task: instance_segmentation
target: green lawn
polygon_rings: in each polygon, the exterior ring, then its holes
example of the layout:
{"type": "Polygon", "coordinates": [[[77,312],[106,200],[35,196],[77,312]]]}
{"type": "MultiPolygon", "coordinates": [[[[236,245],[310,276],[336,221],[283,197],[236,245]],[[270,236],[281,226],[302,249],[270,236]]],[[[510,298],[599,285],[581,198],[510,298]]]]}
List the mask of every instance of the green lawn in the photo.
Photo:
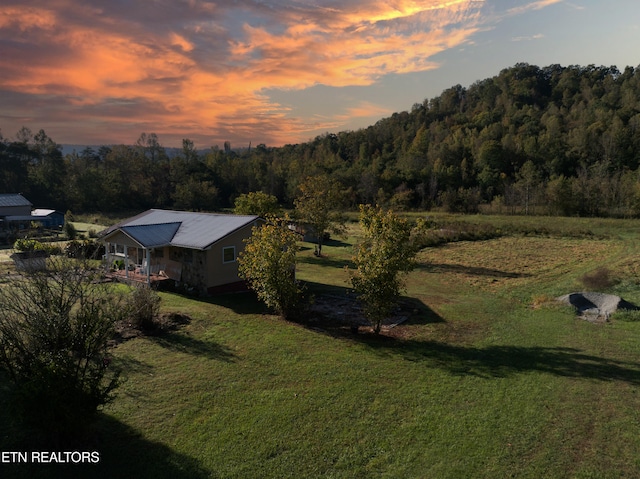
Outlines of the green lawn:
{"type": "MultiPolygon", "coordinates": [[[[619,281],[611,290],[640,305],[640,249],[636,239],[639,227],[637,221],[490,217],[457,217],[455,221],[490,222],[501,228],[526,224],[529,235],[512,234],[488,241],[454,243],[420,252],[418,266],[407,279],[407,296],[414,306],[407,322],[377,337],[365,332],[356,335],[316,317],[304,324],[288,323],[270,315],[246,293],[200,300],[162,293],[163,308],[189,314],[194,320],[179,331],[164,336],[133,339],[115,349],[116,359],[128,372],[116,402],[106,408],[89,443],[101,456],[100,465],[29,469],[33,478],[76,473],[96,477],[343,478],[366,477],[414,478],[611,478],[640,476],[640,346],[640,322],[614,321],[598,325],[578,320],[571,310],[548,303],[549,298],[582,289],[581,276],[605,265],[619,281]],[[545,227],[544,235],[530,233],[545,227]]],[[[354,223],[346,236],[323,247],[326,258],[316,259],[309,245],[300,253],[298,276],[316,294],[347,295],[348,287],[346,270],[358,232],[354,223]]],[[[23,473],[30,468],[0,465],[0,471],[23,473]]],[[[12,441],[4,435],[2,450],[7,451],[12,441]]]]}

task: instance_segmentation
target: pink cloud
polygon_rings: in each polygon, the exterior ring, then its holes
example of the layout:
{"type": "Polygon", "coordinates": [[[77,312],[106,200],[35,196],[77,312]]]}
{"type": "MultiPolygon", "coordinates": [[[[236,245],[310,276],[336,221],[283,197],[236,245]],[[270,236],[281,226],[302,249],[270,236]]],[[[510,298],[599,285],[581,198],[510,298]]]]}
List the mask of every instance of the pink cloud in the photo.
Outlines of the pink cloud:
{"type": "MultiPolygon", "coordinates": [[[[0,90],[29,96],[47,108],[22,111],[17,103],[4,117],[32,119],[34,128],[44,127],[55,139],[57,130],[88,136],[96,133],[88,130],[99,125],[106,142],[132,142],[138,134],[135,127],[177,139],[186,137],[221,143],[229,133],[248,139],[264,135],[259,141],[274,144],[303,141],[310,130],[320,125],[340,126],[344,115],[326,120],[291,118],[289,110],[271,100],[264,92],[270,89],[298,90],[319,84],[337,87],[373,84],[384,75],[424,71],[437,66],[430,58],[444,50],[465,44],[482,26],[482,2],[470,0],[414,0],[301,3],[208,2],[201,0],[156,3],[153,8],[141,0],[124,6],[110,2],[70,0],[51,0],[45,3],[25,0],[0,6],[0,70],[0,90]],[[71,115],[76,115],[80,123],[74,124],[71,115]],[[119,117],[124,106],[128,114],[119,117]]],[[[371,105],[354,105],[349,115],[372,116],[377,109],[371,105]]],[[[544,0],[528,4],[530,8],[539,8],[556,1],[544,0]]]]}

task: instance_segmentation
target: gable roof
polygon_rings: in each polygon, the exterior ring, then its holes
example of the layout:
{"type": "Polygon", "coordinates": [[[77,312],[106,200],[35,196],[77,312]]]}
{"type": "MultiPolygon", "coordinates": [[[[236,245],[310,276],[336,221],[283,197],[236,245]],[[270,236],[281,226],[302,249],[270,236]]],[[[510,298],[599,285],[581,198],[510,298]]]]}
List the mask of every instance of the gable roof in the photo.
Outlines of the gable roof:
{"type": "Polygon", "coordinates": [[[41,208],[39,209],[33,209],[32,211],[32,215],[37,217],[46,216],[44,217],[49,216],[53,214],[56,214],[63,215],[63,213],[56,210],[50,209],[45,209],[41,208]]]}
{"type": "Polygon", "coordinates": [[[30,202],[20,194],[0,194],[0,207],[10,207],[23,206],[27,206],[31,207],[32,203],[30,202]]]}
{"type": "Polygon", "coordinates": [[[204,250],[223,238],[243,227],[252,224],[261,217],[253,215],[239,215],[187,212],[167,210],[152,209],[123,221],[105,230],[102,235],[104,241],[116,231],[120,231],[129,236],[141,245],[148,248],[168,245],[187,248],[204,250]]]}
{"type": "Polygon", "coordinates": [[[142,225],[124,226],[119,229],[132,238],[140,244],[146,247],[158,247],[172,244],[171,241],[180,227],[181,223],[168,223],[164,224],[142,225]]]}

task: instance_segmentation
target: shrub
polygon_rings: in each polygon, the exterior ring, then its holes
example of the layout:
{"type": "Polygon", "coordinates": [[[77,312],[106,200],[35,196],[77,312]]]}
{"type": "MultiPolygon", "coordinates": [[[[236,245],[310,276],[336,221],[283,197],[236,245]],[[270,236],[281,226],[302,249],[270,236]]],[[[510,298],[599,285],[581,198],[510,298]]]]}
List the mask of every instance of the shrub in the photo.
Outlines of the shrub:
{"type": "Polygon", "coordinates": [[[460,187],[458,190],[449,189],[440,193],[439,199],[445,211],[455,213],[477,213],[479,210],[479,206],[481,201],[480,190],[476,188],[465,189],[460,187]]]}
{"type": "Polygon", "coordinates": [[[75,227],[72,222],[68,221],[66,221],[64,225],[64,232],[68,239],[73,240],[77,237],[78,233],[75,227]]]}
{"type": "Polygon", "coordinates": [[[132,327],[140,330],[151,331],[157,329],[161,299],[157,293],[150,287],[146,285],[142,285],[134,288],[129,299],[129,304],[127,309],[128,315],[128,319],[132,327]]]}
{"type": "Polygon", "coordinates": [[[44,250],[44,245],[37,240],[24,238],[21,238],[16,240],[13,247],[16,251],[25,252],[40,250],[44,250]]]}
{"type": "Polygon", "coordinates": [[[429,247],[436,247],[450,242],[467,241],[480,241],[497,238],[505,235],[501,230],[489,224],[477,224],[453,221],[454,222],[444,222],[439,224],[432,221],[417,224],[414,240],[418,249],[429,247]]]}
{"type": "Polygon", "coordinates": [[[14,249],[21,252],[44,251],[52,255],[57,255],[61,254],[62,250],[60,246],[47,243],[42,243],[36,240],[32,239],[17,239],[14,244],[14,249]]]}
{"type": "Polygon", "coordinates": [[[585,274],[581,279],[581,281],[586,288],[592,290],[602,290],[607,289],[617,284],[617,280],[612,275],[611,271],[605,267],[601,267],[592,272],[585,274]]]}
{"type": "Polygon", "coordinates": [[[71,240],[65,247],[65,253],[68,258],[89,259],[98,259],[104,252],[104,246],[94,240],[85,240],[81,241],[77,240],[71,240]]]}
{"type": "Polygon", "coordinates": [[[115,388],[119,385],[119,371],[111,366],[107,346],[114,333],[114,326],[124,311],[122,297],[113,293],[105,284],[95,284],[95,274],[78,263],[59,258],[50,263],[47,270],[23,275],[0,288],[0,367],[4,369],[12,384],[12,406],[17,415],[27,423],[53,435],[56,440],[62,432],[72,436],[82,431],[94,416],[98,408],[113,400],[115,388]]]}

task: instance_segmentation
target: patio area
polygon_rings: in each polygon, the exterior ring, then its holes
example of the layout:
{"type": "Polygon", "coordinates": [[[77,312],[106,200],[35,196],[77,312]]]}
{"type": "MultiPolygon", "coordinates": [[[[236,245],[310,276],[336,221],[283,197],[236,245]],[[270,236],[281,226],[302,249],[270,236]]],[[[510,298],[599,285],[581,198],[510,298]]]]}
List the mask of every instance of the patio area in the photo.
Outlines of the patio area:
{"type": "Polygon", "coordinates": [[[137,269],[128,271],[122,270],[111,270],[106,273],[106,277],[114,281],[131,284],[148,284],[152,286],[160,286],[161,283],[172,279],[162,271],[158,273],[152,273],[148,275],[140,269],[136,268],[137,269]]]}

